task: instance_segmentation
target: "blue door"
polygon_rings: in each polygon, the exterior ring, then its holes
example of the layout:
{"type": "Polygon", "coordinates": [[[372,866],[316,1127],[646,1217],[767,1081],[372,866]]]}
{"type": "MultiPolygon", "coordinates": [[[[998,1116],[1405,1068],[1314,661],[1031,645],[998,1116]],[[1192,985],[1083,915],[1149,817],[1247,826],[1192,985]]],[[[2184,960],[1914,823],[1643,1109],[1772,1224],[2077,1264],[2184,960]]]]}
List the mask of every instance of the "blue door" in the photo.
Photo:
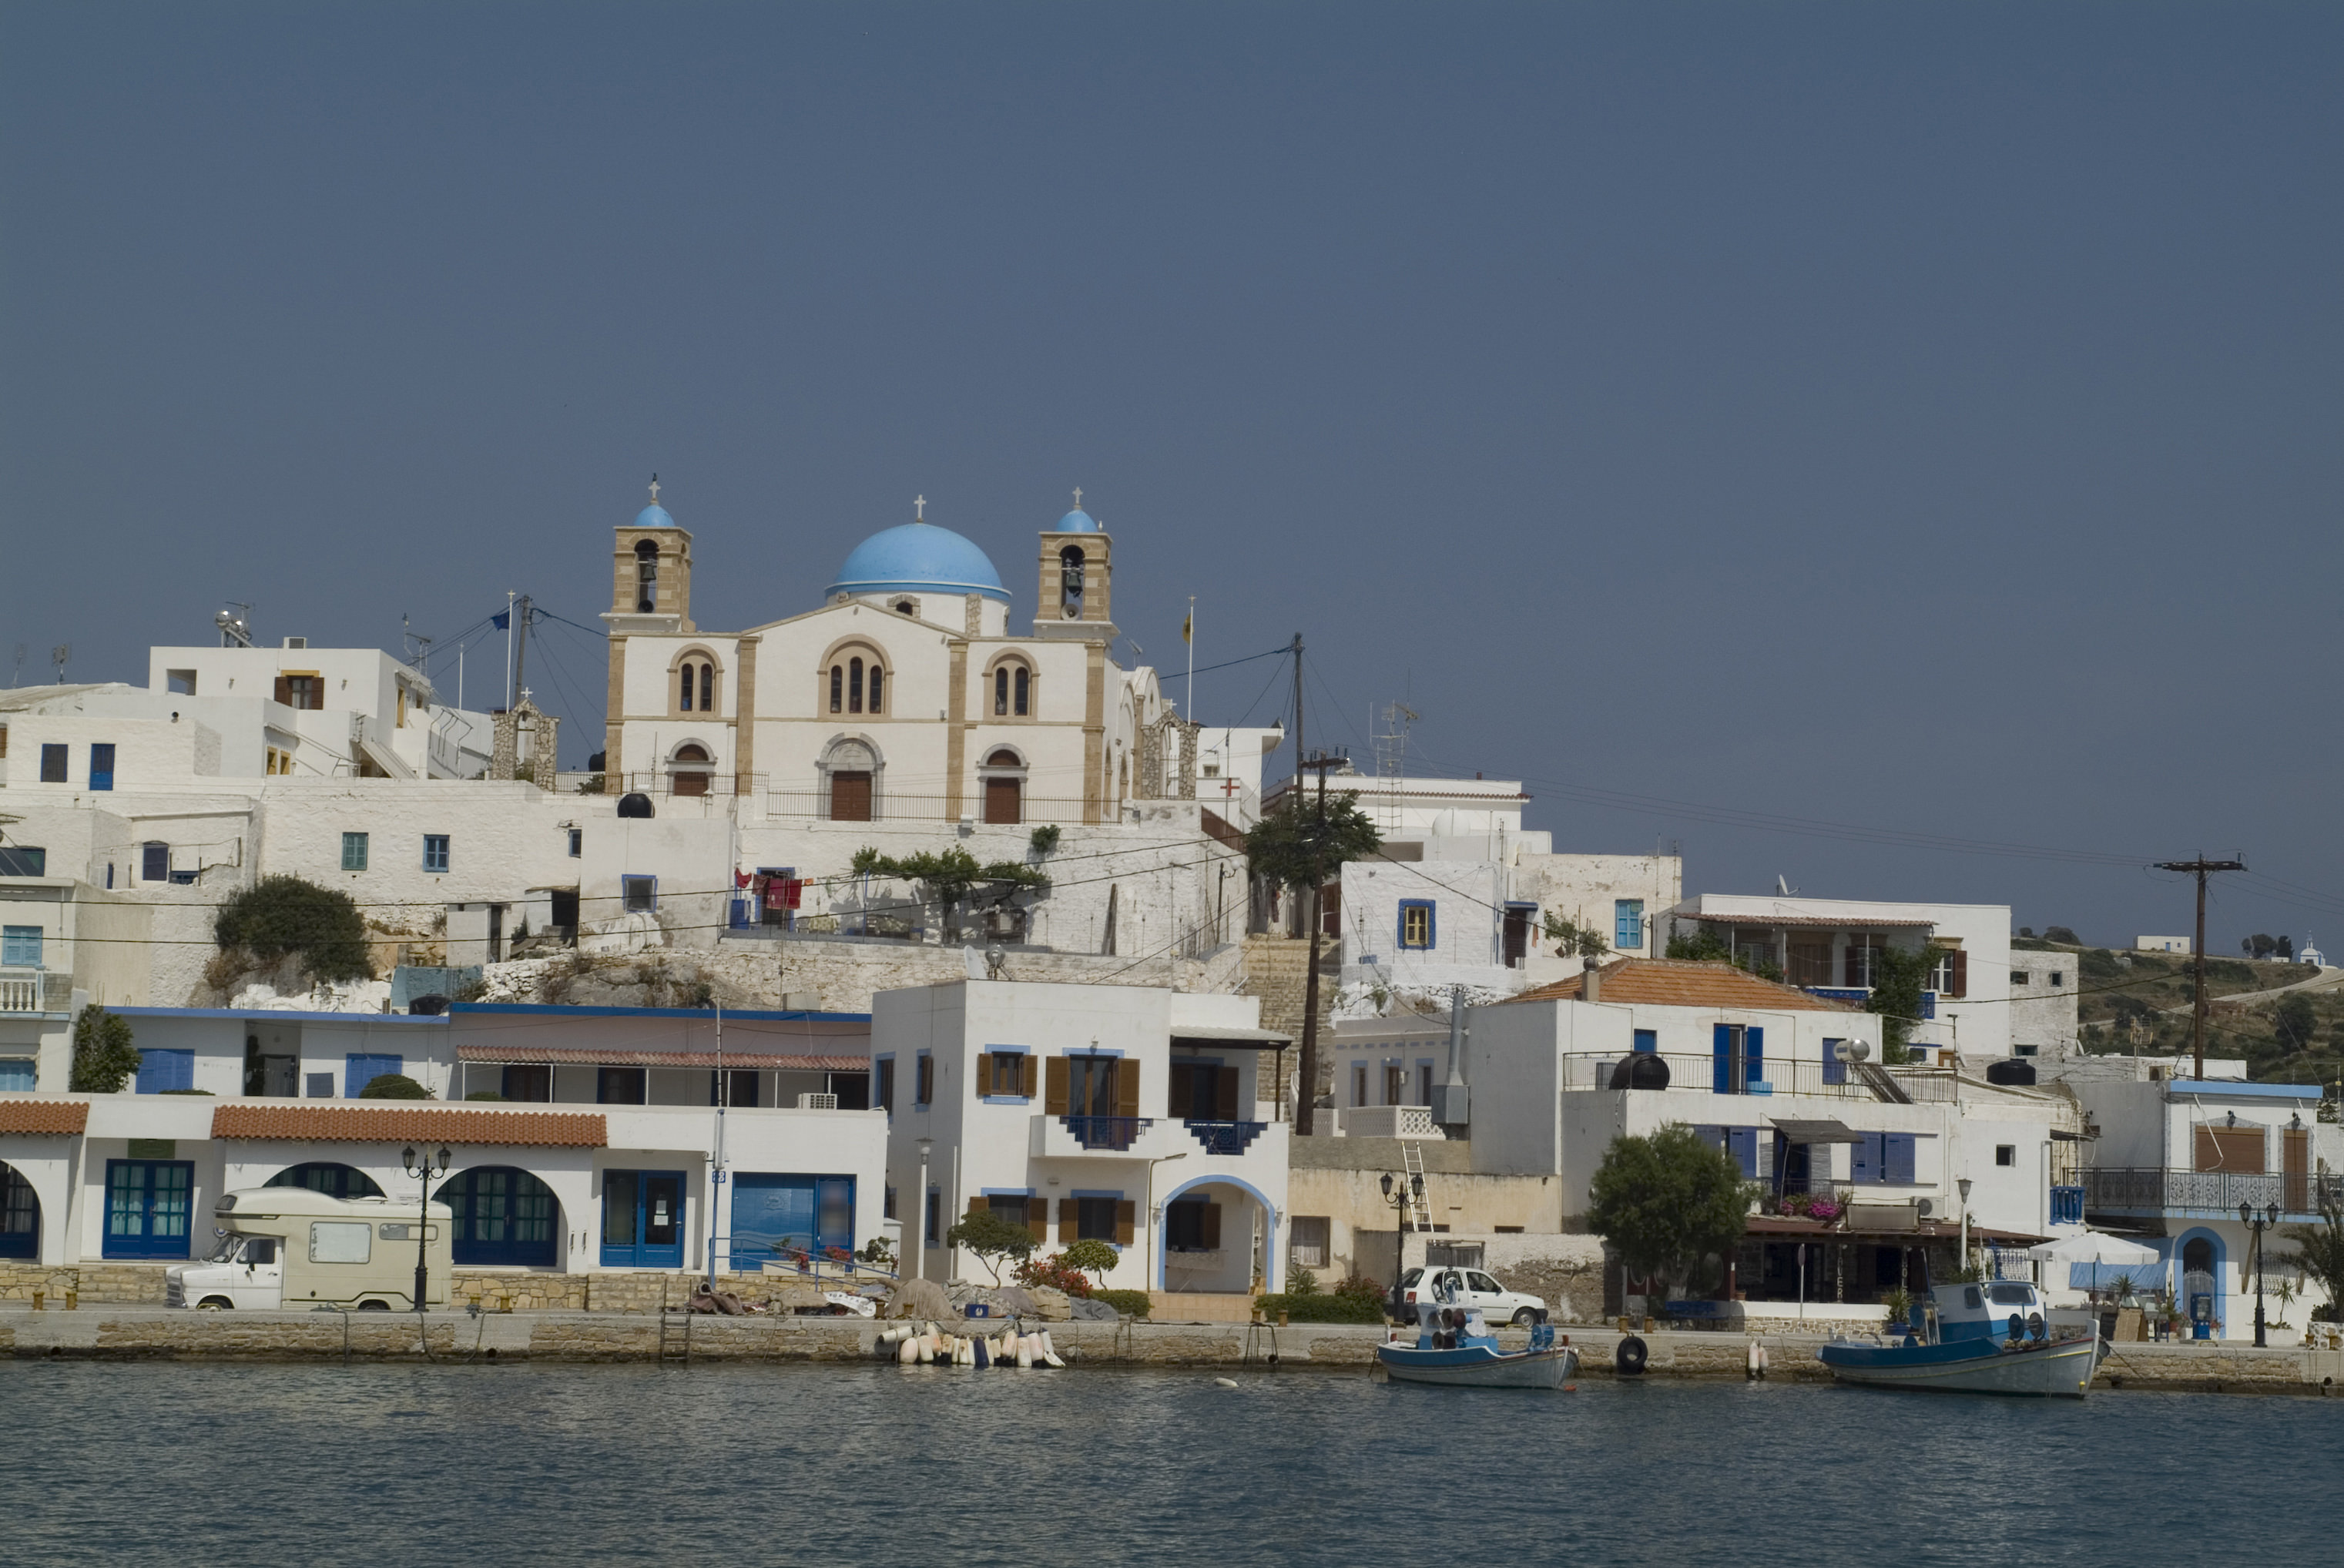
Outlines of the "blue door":
{"type": "Polygon", "coordinates": [[[112,743],[96,743],[90,749],[89,789],[93,791],[113,790],[116,765],[116,746],[112,743]]]}
{"type": "Polygon", "coordinates": [[[186,1260],[189,1257],[189,1229],[192,1191],[192,1161],[111,1160],[106,1164],[107,1223],[101,1254],[108,1259],[186,1260]]]}
{"type": "Polygon", "coordinates": [[[683,1174],[676,1171],[607,1171],[603,1181],[603,1215],[601,1254],[603,1266],[663,1269],[681,1269],[683,1260],[683,1174]]]}
{"type": "Polygon", "coordinates": [[[0,1164],[0,1258],[27,1260],[38,1257],[40,1206],[32,1186],[21,1173],[10,1166],[0,1164]]]}
{"type": "Polygon", "coordinates": [[[803,1251],[818,1256],[829,1248],[851,1250],[854,1243],[854,1177],[736,1172],[731,1178],[733,1192],[731,1257],[735,1270],[751,1272],[761,1263],[803,1251]]]}
{"type": "Polygon", "coordinates": [[[450,1205],[452,1220],[451,1262],[465,1266],[551,1268],[556,1262],[558,1202],[551,1188],[530,1172],[511,1167],[475,1167],[458,1173],[433,1194],[436,1200],[450,1205]]]}

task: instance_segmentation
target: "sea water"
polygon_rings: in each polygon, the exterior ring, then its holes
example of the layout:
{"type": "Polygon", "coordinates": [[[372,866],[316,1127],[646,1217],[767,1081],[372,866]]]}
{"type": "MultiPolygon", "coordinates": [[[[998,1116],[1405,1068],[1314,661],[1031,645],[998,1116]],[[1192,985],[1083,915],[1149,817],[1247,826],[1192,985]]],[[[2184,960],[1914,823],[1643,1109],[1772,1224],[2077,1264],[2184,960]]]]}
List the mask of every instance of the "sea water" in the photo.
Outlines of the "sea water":
{"type": "Polygon", "coordinates": [[[1587,1380],[1573,1392],[1437,1390],[1318,1372],[1243,1372],[1226,1389],[1210,1371],[1016,1372],[792,1365],[658,1367],[529,1364],[363,1367],[0,1362],[8,1462],[0,1498],[0,1562],[179,1564],[774,1563],[2344,1563],[2344,1400],[2106,1393],[2083,1402],[2026,1402],[1796,1385],[1587,1380]]]}

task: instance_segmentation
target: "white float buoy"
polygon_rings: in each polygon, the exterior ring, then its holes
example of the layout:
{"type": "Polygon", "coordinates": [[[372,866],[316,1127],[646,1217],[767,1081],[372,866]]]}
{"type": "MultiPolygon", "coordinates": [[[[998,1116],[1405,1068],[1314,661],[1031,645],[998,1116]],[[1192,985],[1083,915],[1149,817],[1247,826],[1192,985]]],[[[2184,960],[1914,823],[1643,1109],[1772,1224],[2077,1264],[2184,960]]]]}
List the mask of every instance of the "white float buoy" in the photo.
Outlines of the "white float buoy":
{"type": "Polygon", "coordinates": [[[1015,1365],[1022,1370],[1032,1368],[1035,1363],[1034,1344],[1034,1336],[1018,1336],[1015,1355],[1015,1365]]]}
{"type": "Polygon", "coordinates": [[[1048,1367],[1064,1368],[1066,1364],[1056,1353],[1049,1333],[1046,1329],[1037,1336],[1041,1359],[1048,1367]]]}
{"type": "Polygon", "coordinates": [[[1223,1377],[1217,1377],[1214,1380],[1217,1386],[1224,1388],[1234,1389],[1239,1386],[1236,1381],[1223,1377]]]}
{"type": "Polygon", "coordinates": [[[895,1358],[900,1365],[914,1365],[918,1358],[918,1342],[908,1338],[898,1342],[895,1347],[895,1358]]]}

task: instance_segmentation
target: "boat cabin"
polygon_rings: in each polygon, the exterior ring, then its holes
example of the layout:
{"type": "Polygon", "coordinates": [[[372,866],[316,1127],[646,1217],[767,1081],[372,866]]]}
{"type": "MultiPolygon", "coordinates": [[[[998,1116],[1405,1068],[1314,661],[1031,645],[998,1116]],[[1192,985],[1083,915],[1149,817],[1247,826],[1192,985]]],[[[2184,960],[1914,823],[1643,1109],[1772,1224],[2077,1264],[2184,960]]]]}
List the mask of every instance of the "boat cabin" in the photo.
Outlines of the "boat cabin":
{"type": "Polygon", "coordinates": [[[1953,1342],[1968,1340],[2042,1341],[2049,1337],[2049,1303],[2038,1288],[2022,1281],[1995,1281],[1934,1286],[1924,1310],[1925,1332],[1915,1334],[1931,1343],[1953,1342]]]}

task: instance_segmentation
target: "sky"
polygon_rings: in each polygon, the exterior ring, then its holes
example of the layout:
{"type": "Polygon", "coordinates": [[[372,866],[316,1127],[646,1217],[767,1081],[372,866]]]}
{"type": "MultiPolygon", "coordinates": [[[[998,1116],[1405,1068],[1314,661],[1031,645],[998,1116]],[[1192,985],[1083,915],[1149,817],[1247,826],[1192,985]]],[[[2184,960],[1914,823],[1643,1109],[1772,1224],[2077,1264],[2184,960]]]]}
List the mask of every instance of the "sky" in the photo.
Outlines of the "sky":
{"type": "MultiPolygon", "coordinates": [[[[2344,947],[2337,643],[2344,9],[2324,5],[36,5],[0,3],[0,659],[25,647],[21,677],[144,681],[149,644],[209,643],[222,605],[248,602],[258,636],[404,648],[404,628],[438,638],[431,673],[451,689],[456,640],[519,591],[549,610],[528,673],[580,765],[600,730],[611,528],[631,520],[650,480],[694,541],[696,622],[732,629],[809,609],[856,541],[914,513],[978,541],[1030,616],[1036,540],[1079,487],[1115,538],[1116,620],[1178,697],[1188,597],[1203,667],[1306,640],[1308,739],[1369,758],[1371,709],[1408,702],[1410,771],[1521,779],[1558,850],[1682,849],[1687,890],[2011,904],[2014,922],[2107,942],[2190,929],[2190,886],[2150,860],[2242,853],[2252,871],[2217,880],[2208,946],[2261,930],[2344,947]]],[[[1288,706],[1283,667],[1268,658],[1198,675],[1192,712],[1208,723],[1263,722],[1288,706]]],[[[464,653],[467,702],[494,701],[504,639],[479,633],[464,653]]]]}

